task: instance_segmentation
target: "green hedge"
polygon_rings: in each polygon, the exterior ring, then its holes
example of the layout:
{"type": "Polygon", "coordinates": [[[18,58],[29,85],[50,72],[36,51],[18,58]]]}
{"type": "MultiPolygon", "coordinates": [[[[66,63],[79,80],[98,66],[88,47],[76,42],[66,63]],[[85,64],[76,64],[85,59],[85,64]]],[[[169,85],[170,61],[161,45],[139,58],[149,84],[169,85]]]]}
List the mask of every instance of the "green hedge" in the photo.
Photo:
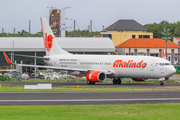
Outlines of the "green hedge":
{"type": "Polygon", "coordinates": [[[11,77],[10,79],[9,76],[4,75],[0,75],[0,81],[11,81],[11,77]]]}
{"type": "Polygon", "coordinates": [[[174,66],[177,71],[180,71],[180,66],[174,66]]]}

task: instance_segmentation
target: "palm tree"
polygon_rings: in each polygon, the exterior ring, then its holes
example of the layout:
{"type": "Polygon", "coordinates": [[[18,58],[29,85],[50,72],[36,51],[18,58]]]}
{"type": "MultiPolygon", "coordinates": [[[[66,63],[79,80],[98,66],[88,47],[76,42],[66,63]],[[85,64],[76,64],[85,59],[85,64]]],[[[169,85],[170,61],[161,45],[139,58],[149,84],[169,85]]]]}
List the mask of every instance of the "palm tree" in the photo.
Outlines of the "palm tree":
{"type": "Polygon", "coordinates": [[[162,39],[166,40],[165,50],[166,56],[166,60],[167,58],[167,40],[169,39],[170,41],[171,37],[169,37],[171,34],[169,29],[165,29],[164,27],[164,31],[162,33],[164,37],[162,39]]]}

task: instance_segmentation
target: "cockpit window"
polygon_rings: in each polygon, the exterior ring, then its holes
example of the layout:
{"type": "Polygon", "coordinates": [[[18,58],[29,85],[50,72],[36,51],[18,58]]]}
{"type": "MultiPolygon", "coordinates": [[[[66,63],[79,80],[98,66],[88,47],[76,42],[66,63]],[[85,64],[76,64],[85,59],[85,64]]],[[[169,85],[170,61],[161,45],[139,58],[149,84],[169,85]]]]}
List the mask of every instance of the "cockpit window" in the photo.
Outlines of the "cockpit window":
{"type": "Polygon", "coordinates": [[[171,63],[159,63],[160,66],[169,65],[171,65],[171,63]]]}
{"type": "Polygon", "coordinates": [[[164,63],[159,63],[160,66],[164,66],[164,63]]]}

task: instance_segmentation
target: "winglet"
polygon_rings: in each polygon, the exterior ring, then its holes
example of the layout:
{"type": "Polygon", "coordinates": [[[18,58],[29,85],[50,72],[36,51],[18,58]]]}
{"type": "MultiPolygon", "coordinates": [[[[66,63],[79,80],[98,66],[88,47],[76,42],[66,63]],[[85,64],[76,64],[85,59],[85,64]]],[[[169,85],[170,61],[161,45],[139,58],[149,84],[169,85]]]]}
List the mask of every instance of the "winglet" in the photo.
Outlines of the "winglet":
{"type": "Polygon", "coordinates": [[[7,62],[7,63],[12,65],[13,64],[8,57],[4,50],[3,49],[3,53],[7,62]]]}
{"type": "Polygon", "coordinates": [[[162,55],[163,59],[166,59],[165,53],[163,48],[162,50],[162,55]]]}

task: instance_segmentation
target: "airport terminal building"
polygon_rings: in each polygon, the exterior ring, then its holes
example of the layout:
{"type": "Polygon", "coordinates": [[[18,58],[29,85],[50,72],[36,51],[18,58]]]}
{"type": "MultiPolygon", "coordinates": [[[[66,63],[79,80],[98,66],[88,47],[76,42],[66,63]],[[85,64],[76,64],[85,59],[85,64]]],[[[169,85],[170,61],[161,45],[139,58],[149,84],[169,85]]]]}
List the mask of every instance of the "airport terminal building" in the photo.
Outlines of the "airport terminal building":
{"type": "MultiPolygon", "coordinates": [[[[42,37],[2,37],[1,36],[0,41],[0,66],[8,66],[8,65],[5,59],[2,51],[4,50],[8,55],[11,60],[13,59],[13,52],[14,50],[14,54],[19,54],[35,56],[44,56],[45,54],[44,48],[43,39],[42,37]]],[[[61,47],[63,49],[73,54],[109,54],[115,52],[115,48],[113,43],[111,39],[109,38],[71,38],[73,37],[62,38],[58,37],[60,38],[56,38],[56,39],[61,47]]],[[[33,58],[26,58],[24,57],[14,56],[14,62],[18,63],[29,64],[35,64],[35,59],[33,58]]],[[[43,60],[36,59],[36,63],[37,65],[41,65],[45,64],[43,60]]]]}

